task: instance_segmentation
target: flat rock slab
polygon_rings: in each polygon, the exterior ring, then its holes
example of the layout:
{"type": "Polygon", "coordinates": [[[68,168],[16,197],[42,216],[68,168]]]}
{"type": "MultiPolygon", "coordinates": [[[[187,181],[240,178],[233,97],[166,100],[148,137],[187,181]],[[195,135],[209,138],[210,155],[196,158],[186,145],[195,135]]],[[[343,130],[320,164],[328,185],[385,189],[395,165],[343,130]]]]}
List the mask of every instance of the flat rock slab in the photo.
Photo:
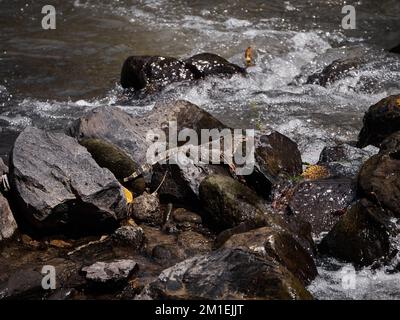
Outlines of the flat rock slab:
{"type": "Polygon", "coordinates": [[[127,259],[123,259],[110,262],[97,262],[87,267],[82,268],[82,272],[84,272],[87,280],[95,283],[100,284],[117,283],[121,281],[126,280],[131,276],[133,272],[137,270],[138,265],[135,261],[127,259]]]}

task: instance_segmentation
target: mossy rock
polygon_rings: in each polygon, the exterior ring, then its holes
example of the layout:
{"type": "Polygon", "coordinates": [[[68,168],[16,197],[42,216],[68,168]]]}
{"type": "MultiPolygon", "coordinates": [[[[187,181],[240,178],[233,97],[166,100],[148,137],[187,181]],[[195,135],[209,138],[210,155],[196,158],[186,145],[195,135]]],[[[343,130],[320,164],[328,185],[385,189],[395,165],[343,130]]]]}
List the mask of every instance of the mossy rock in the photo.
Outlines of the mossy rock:
{"type": "Polygon", "coordinates": [[[211,228],[221,231],[238,225],[243,222],[250,221],[263,221],[265,208],[261,199],[251,189],[230,177],[219,175],[210,175],[201,182],[199,190],[200,199],[205,210],[205,222],[209,224],[211,228]]]}
{"type": "Polygon", "coordinates": [[[126,153],[116,146],[104,140],[98,139],[84,139],[79,142],[87,149],[99,166],[109,169],[120,182],[125,187],[131,191],[137,196],[143,193],[145,189],[145,180],[141,177],[127,183],[123,183],[123,179],[129,176],[134,172],[135,172],[137,167],[135,163],[126,153]]]}

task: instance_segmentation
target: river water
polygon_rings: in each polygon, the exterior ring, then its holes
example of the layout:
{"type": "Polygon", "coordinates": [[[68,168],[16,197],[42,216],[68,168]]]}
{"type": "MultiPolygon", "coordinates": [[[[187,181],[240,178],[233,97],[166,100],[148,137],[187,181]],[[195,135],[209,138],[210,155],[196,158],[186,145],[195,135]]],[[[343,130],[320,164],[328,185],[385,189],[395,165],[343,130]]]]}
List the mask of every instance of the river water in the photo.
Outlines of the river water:
{"type": "MultiPolygon", "coordinates": [[[[139,114],[151,109],[156,101],[167,99],[186,99],[204,108],[230,126],[246,128],[273,127],[298,142],[304,162],[315,162],[324,146],[343,141],[356,140],[365,110],[385,96],[400,92],[400,57],[384,51],[400,43],[400,0],[372,0],[346,1],[356,8],[356,30],[344,30],[341,26],[343,1],[335,0],[246,1],[172,0],[111,1],[99,0],[52,1],[57,13],[56,30],[43,30],[41,26],[43,1],[0,0],[0,156],[5,158],[18,132],[28,125],[55,130],[63,130],[68,122],[97,106],[113,105],[133,114],[139,114]],[[249,45],[257,49],[257,62],[246,79],[236,75],[230,79],[209,79],[195,86],[184,83],[171,85],[160,94],[136,100],[125,97],[118,83],[121,65],[128,55],[166,55],[185,58],[197,53],[207,51],[219,54],[233,62],[242,65],[244,51],[249,45]],[[305,84],[307,77],[338,58],[361,57],[366,61],[360,69],[352,71],[345,77],[326,87],[305,84]]],[[[309,288],[319,299],[400,298],[400,277],[381,270],[352,270],[351,266],[331,261],[319,261],[320,275],[309,288]],[[343,275],[350,272],[356,280],[356,287],[343,285],[343,275]]]]}

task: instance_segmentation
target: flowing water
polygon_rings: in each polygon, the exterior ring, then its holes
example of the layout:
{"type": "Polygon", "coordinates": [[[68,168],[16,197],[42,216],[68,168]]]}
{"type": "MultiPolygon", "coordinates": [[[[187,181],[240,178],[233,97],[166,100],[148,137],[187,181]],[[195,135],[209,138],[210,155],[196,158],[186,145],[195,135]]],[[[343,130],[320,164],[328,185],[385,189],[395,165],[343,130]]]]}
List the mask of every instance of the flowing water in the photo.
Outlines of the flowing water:
{"type": "MultiPolygon", "coordinates": [[[[152,108],[156,101],[167,99],[186,99],[206,109],[228,125],[245,128],[272,127],[287,135],[297,142],[305,162],[315,162],[324,146],[338,142],[355,140],[361,126],[363,114],[368,107],[388,95],[400,92],[400,56],[388,53],[384,50],[400,43],[400,2],[396,0],[369,0],[351,1],[356,9],[357,24],[355,30],[344,30],[341,26],[343,1],[335,0],[246,1],[172,0],[111,1],[99,0],[52,1],[57,13],[57,30],[43,30],[41,8],[47,2],[19,0],[0,0],[0,156],[6,158],[14,140],[20,130],[29,125],[55,130],[63,130],[69,121],[98,106],[113,105],[133,114],[140,114],[152,108]],[[185,83],[170,85],[162,92],[150,97],[133,100],[126,97],[118,83],[121,65],[126,57],[133,54],[166,55],[184,58],[205,51],[219,54],[233,62],[243,65],[244,49],[250,45],[257,49],[257,65],[249,69],[249,77],[234,76],[230,79],[208,79],[195,86],[185,83]],[[360,69],[349,72],[347,76],[325,87],[305,83],[308,77],[336,59],[362,57],[366,61],[360,69]]],[[[400,276],[380,270],[374,271],[367,269],[352,272],[356,280],[356,287],[347,288],[342,282],[343,269],[347,272],[350,267],[335,261],[320,261],[320,275],[309,288],[317,298],[400,298],[400,276]]]]}

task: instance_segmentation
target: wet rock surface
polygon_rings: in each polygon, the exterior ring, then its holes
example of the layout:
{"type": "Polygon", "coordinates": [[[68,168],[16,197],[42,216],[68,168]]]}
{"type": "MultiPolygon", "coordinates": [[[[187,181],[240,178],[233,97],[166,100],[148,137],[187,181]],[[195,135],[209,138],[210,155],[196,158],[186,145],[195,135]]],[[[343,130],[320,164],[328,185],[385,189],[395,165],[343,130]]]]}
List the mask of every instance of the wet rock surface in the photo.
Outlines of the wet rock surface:
{"type": "Polygon", "coordinates": [[[126,216],[126,203],[121,190],[121,186],[109,170],[99,167],[88,152],[73,139],[61,133],[49,133],[29,126],[18,137],[12,150],[10,181],[12,188],[11,196],[19,209],[20,219],[27,223],[29,227],[48,233],[55,232],[61,230],[81,234],[98,233],[104,230],[111,229],[117,225],[118,221],[126,216]]]}
{"type": "Polygon", "coordinates": [[[272,260],[266,260],[240,249],[221,249],[210,254],[196,257],[184,261],[162,272],[156,281],[146,286],[138,299],[147,299],[222,299],[312,299],[311,295],[291,273],[272,260]]]}
{"type": "Polygon", "coordinates": [[[135,90],[140,90],[144,89],[148,94],[159,90],[165,86],[174,82],[195,80],[211,76],[230,76],[234,74],[245,74],[245,69],[229,62],[225,59],[217,55],[209,53],[202,53],[185,60],[180,60],[172,57],[152,56],[132,56],[127,58],[123,65],[121,72],[121,84],[123,88],[132,88],[135,90]]]}
{"type": "Polygon", "coordinates": [[[381,142],[390,135],[395,132],[400,130],[400,95],[393,95],[383,99],[376,104],[370,107],[364,116],[363,123],[363,127],[359,134],[357,147],[363,147],[368,145],[372,145],[379,147],[381,142]]]}
{"type": "Polygon", "coordinates": [[[356,184],[352,179],[342,178],[340,179],[332,179],[308,181],[304,181],[294,188],[293,194],[289,202],[289,207],[290,211],[295,217],[303,220],[311,224],[313,234],[317,236],[322,232],[328,232],[332,228],[342,215],[346,214],[347,208],[356,199],[356,184]]]}

